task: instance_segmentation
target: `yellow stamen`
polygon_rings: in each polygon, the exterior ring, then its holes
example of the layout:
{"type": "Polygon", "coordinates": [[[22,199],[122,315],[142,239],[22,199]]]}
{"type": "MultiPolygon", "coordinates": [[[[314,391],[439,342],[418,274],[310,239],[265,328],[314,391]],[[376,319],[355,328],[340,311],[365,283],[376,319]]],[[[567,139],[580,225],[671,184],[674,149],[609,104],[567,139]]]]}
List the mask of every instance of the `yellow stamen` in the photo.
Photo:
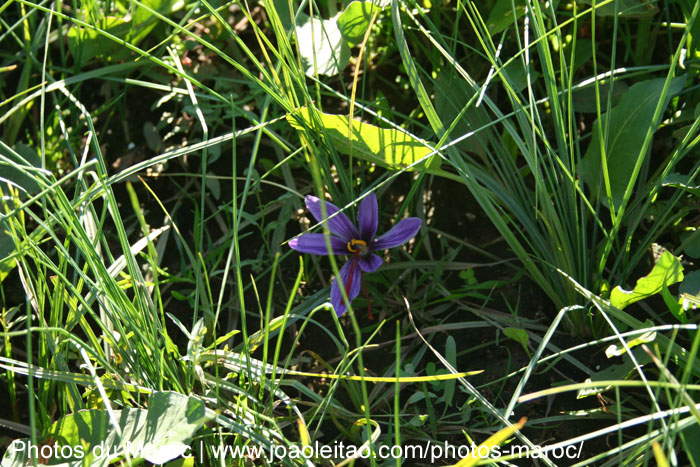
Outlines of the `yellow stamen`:
{"type": "Polygon", "coordinates": [[[367,245],[365,241],[356,239],[352,239],[351,241],[347,243],[347,247],[350,252],[355,253],[356,253],[365,249],[367,245]],[[353,249],[355,248],[352,247],[356,245],[361,245],[361,248],[353,249]]]}

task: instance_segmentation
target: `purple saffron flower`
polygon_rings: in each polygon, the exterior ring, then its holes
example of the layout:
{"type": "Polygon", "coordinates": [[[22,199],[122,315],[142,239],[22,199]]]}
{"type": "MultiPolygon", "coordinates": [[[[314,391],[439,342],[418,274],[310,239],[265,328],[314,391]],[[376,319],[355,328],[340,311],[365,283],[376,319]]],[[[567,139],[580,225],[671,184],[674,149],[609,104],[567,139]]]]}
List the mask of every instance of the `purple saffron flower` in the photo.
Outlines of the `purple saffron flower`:
{"type": "MultiPolygon", "coordinates": [[[[359,231],[345,214],[341,212],[328,220],[328,228],[332,234],[330,238],[331,253],[335,255],[352,255],[339,272],[350,302],[360,293],[361,282],[363,285],[362,272],[375,272],[383,263],[383,259],[374,253],[380,251],[402,245],[416,235],[421,225],[421,220],[417,218],[409,218],[401,220],[386,233],[375,238],[378,224],[378,210],[376,194],[371,193],[361,201],[358,212],[359,231]]],[[[298,252],[320,255],[329,255],[324,234],[314,233],[307,233],[289,241],[289,246],[298,252]]],[[[331,286],[331,302],[338,316],[342,316],[347,311],[336,279],[331,286]]],[[[305,197],[306,206],[318,223],[323,221],[320,199],[311,195],[305,197]]],[[[328,218],[338,212],[340,208],[329,202],[325,202],[328,218]]]]}

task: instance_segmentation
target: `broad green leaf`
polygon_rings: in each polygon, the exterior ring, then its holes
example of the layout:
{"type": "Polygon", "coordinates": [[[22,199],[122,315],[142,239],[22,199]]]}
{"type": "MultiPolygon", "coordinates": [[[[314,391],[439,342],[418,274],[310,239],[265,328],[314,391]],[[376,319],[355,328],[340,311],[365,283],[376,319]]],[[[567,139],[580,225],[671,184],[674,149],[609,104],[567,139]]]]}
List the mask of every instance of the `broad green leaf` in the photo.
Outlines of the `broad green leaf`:
{"type": "MultiPolygon", "coordinates": [[[[123,55],[129,52],[122,45],[104,36],[92,29],[85,28],[78,26],[72,26],[67,33],[67,44],[79,68],[93,58],[102,55],[113,59],[122,58],[123,55]]],[[[118,17],[110,16],[106,16],[98,22],[95,26],[100,29],[120,38],[125,38],[128,33],[131,29],[131,22],[118,17]]]]}
{"type": "Polygon", "coordinates": [[[700,259],[700,227],[681,234],[681,244],[683,248],[682,252],[686,255],[692,258],[696,259],[700,259]]]}
{"type": "Polygon", "coordinates": [[[571,65],[571,55],[573,52],[573,63],[571,66],[571,71],[573,72],[583,67],[592,58],[593,50],[593,44],[591,39],[583,38],[578,38],[575,42],[575,47],[572,47],[570,43],[564,50],[567,66],[571,65]]]}
{"type": "MultiPolygon", "coordinates": [[[[208,419],[205,413],[205,406],[200,400],[173,392],[156,392],[149,397],[147,409],[131,408],[113,411],[121,431],[121,437],[111,424],[109,415],[106,410],[85,410],[66,416],[54,423],[46,437],[52,439],[59,446],[71,446],[71,456],[68,449],[62,450],[63,454],[49,460],[49,465],[77,465],[106,466],[116,459],[123,458],[128,454],[134,460],[144,459],[155,464],[162,464],[185,454],[192,436],[208,419]]],[[[6,453],[2,462],[3,467],[27,465],[27,448],[30,439],[16,440],[16,443],[6,453]],[[22,445],[26,449],[18,449],[22,445]]]]}
{"type": "MultiPolygon", "coordinates": [[[[595,86],[588,86],[575,90],[572,94],[572,101],[576,112],[587,113],[595,113],[597,110],[595,86]]],[[[629,88],[623,81],[617,80],[613,83],[612,96],[612,103],[611,108],[619,103],[622,96],[626,93],[629,88]]],[[[599,85],[599,92],[601,104],[601,109],[606,109],[610,90],[610,82],[608,81],[599,85]]]]}
{"type": "MultiPolygon", "coordinates": [[[[686,43],[686,50],[689,51],[689,55],[685,60],[692,59],[696,60],[700,59],[700,21],[693,20],[692,16],[692,12],[695,2],[691,0],[678,1],[678,5],[682,11],[685,22],[688,28],[688,35],[686,43]]],[[[696,119],[697,117],[697,110],[700,109],[700,103],[696,108],[696,119]]],[[[700,465],[700,463],[697,463],[693,465],[700,465]]]]}
{"type": "Polygon", "coordinates": [[[627,306],[638,301],[661,292],[663,286],[669,286],[683,280],[683,267],[678,258],[674,256],[668,251],[664,251],[648,275],[639,279],[632,291],[627,291],[618,286],[613,289],[611,293],[610,300],[611,305],[621,310],[627,306]]]}
{"type": "MultiPolygon", "coordinates": [[[[631,349],[636,346],[641,344],[653,342],[656,337],[656,331],[651,331],[642,334],[626,342],[627,347],[631,349]]],[[[627,351],[623,345],[612,344],[606,349],[605,353],[608,358],[621,356],[627,351]]]]}
{"type": "Polygon", "coordinates": [[[195,466],[194,462],[195,458],[193,457],[182,457],[184,458],[179,458],[169,462],[164,466],[166,467],[193,467],[195,466]]]}
{"type": "MultiPolygon", "coordinates": [[[[285,30],[288,31],[292,30],[294,23],[294,12],[290,12],[289,7],[291,3],[287,0],[273,0],[274,11],[268,11],[268,14],[271,15],[275,14],[279,17],[280,22],[285,30]]],[[[304,15],[304,18],[308,18],[308,15],[304,15]]],[[[294,2],[292,2],[292,6],[294,6],[294,2]]]]}
{"type": "MultiPolygon", "coordinates": [[[[638,159],[647,157],[649,154],[641,154],[644,137],[649,127],[655,124],[652,119],[666,79],[660,78],[637,83],[630,87],[617,105],[601,116],[603,131],[608,130],[606,145],[606,156],[613,201],[616,207],[620,205],[638,159]]],[[[599,126],[601,122],[597,119],[592,126],[592,137],[582,162],[582,176],[593,194],[603,193],[601,151],[599,126]]],[[[681,90],[685,81],[685,75],[672,80],[663,105],[664,109],[668,104],[670,98],[681,90]]],[[[601,195],[606,204],[607,198],[601,195]]]]}
{"type": "Polygon", "coordinates": [[[15,243],[7,232],[8,228],[7,224],[4,220],[0,220],[0,284],[3,281],[14,267],[16,263],[10,256],[15,251],[15,243]]]}
{"type": "Polygon", "coordinates": [[[13,185],[21,187],[20,194],[22,198],[28,194],[37,194],[40,190],[39,186],[31,174],[36,173],[35,169],[41,169],[41,158],[33,148],[22,143],[16,143],[13,149],[0,143],[0,183],[4,184],[9,180],[13,185]],[[9,166],[10,161],[17,166],[9,166]]]}
{"type": "Polygon", "coordinates": [[[501,70],[502,79],[507,82],[515,91],[522,91],[528,86],[528,76],[529,75],[530,82],[534,83],[541,75],[533,66],[526,68],[521,60],[514,60],[501,70]]]}
{"type": "MultiPolygon", "coordinates": [[[[158,12],[166,17],[183,6],[184,2],[174,2],[174,0],[140,0],[142,5],[137,6],[130,17],[125,18],[113,16],[107,16],[94,23],[95,27],[132,44],[136,45],[146,37],[158,23],[159,19],[147,7],[158,12]]],[[[101,55],[112,60],[120,60],[129,57],[129,51],[122,45],[89,28],[74,26],[68,31],[67,38],[68,46],[75,60],[79,67],[87,63],[93,58],[101,55]]]]}
{"type": "MultiPolygon", "coordinates": [[[[445,358],[452,367],[457,367],[457,353],[456,342],[453,336],[449,335],[447,338],[445,346],[445,358]]],[[[443,382],[443,394],[441,398],[445,405],[445,411],[451,406],[454,395],[456,383],[456,380],[453,379],[443,382]]]]}
{"type": "Polygon", "coordinates": [[[425,115],[434,133],[441,137],[445,129],[443,123],[438,116],[432,104],[432,99],[428,94],[421,80],[416,62],[412,56],[405,37],[398,0],[391,0],[391,14],[396,44],[405,70],[412,88],[425,115]]]}
{"type": "Polygon", "coordinates": [[[666,286],[662,287],[661,295],[665,303],[669,310],[678,321],[684,324],[687,324],[687,319],[683,305],[683,295],[679,298],[674,297],[666,286]]]}
{"type": "MultiPolygon", "coordinates": [[[[142,40],[157,26],[159,19],[150,11],[143,6],[139,5],[133,15],[132,20],[133,27],[127,39],[133,44],[137,44],[142,40]]],[[[146,6],[162,14],[166,17],[185,5],[183,2],[176,2],[173,0],[140,0],[141,4],[146,6]]]]}
{"type": "Polygon", "coordinates": [[[691,308],[697,310],[700,306],[700,270],[695,270],[686,276],[679,288],[680,296],[678,300],[678,304],[681,310],[674,310],[673,308],[669,307],[680,322],[685,323],[688,321],[686,316],[685,311],[691,308]]]}
{"type": "MultiPolygon", "coordinates": [[[[22,143],[16,143],[13,149],[5,145],[0,144],[0,186],[0,196],[6,196],[9,200],[16,191],[18,199],[23,199],[29,194],[34,194],[40,191],[40,187],[31,174],[41,167],[41,161],[39,155],[30,147],[22,143]],[[13,190],[8,189],[6,182],[12,182],[13,190]],[[7,165],[10,161],[18,166],[7,165]]],[[[15,244],[9,233],[9,226],[6,220],[0,220],[0,283],[4,280],[16,265],[15,259],[8,258],[15,252],[15,244]]]]}
{"type": "Polygon", "coordinates": [[[680,438],[684,447],[683,451],[690,460],[690,465],[696,466],[700,465],[700,444],[696,441],[700,439],[700,424],[693,424],[680,432],[680,438]]]}
{"type": "Polygon", "coordinates": [[[506,327],[503,331],[505,336],[521,344],[521,345],[527,354],[531,355],[527,346],[529,340],[529,336],[526,330],[520,328],[506,327]]]}
{"type": "MultiPolygon", "coordinates": [[[[596,6],[596,15],[601,16],[614,16],[617,11],[617,16],[624,17],[646,18],[653,16],[660,10],[654,5],[655,1],[643,0],[616,0],[613,2],[606,3],[600,6],[596,6]]],[[[592,6],[594,0],[579,0],[584,4],[592,6]]],[[[598,4],[603,3],[602,1],[597,1],[598,4]]]]}
{"type": "Polygon", "coordinates": [[[489,17],[486,23],[489,32],[492,36],[501,32],[512,24],[516,20],[523,16],[527,11],[527,2],[524,0],[498,0],[491,10],[489,17]]]}
{"type": "Polygon", "coordinates": [[[672,173],[667,175],[662,182],[662,186],[668,186],[685,190],[691,193],[696,196],[700,196],[700,182],[696,180],[691,181],[691,175],[684,175],[677,173],[672,173]]]}
{"type": "Polygon", "coordinates": [[[210,172],[206,178],[205,183],[208,190],[217,201],[220,196],[221,191],[220,187],[220,183],[216,175],[210,172]]]}
{"type": "Polygon", "coordinates": [[[340,14],[327,20],[310,18],[306,15],[300,15],[299,23],[296,28],[298,42],[303,66],[306,74],[312,76],[316,73],[321,75],[332,76],[336,75],[346,67],[350,57],[350,51],[338,27],[337,20],[340,14]]]}
{"type": "MultiPolygon", "coordinates": [[[[435,111],[446,128],[450,127],[455,119],[478,91],[471,86],[453,70],[446,68],[439,72],[433,87],[435,111]]],[[[471,106],[465,111],[455,125],[449,136],[453,140],[471,132],[477,133],[457,143],[457,147],[464,151],[468,151],[483,157],[487,156],[487,145],[488,137],[495,130],[488,126],[491,122],[491,118],[483,107],[476,108],[473,101],[471,106]]]]}
{"type": "Polygon", "coordinates": [[[353,1],[347,7],[340,16],[337,21],[338,28],[343,37],[351,48],[361,43],[368,27],[372,16],[380,7],[371,2],[357,1],[353,1]]]}
{"type": "Polygon", "coordinates": [[[700,270],[696,270],[688,274],[684,279],[681,285],[680,284],[679,292],[697,296],[700,295],[700,270]]]}
{"type": "Polygon", "coordinates": [[[150,149],[155,152],[159,151],[162,145],[162,139],[158,130],[156,126],[150,121],[146,121],[143,125],[143,133],[147,144],[150,149]]]}
{"type": "MultiPolygon", "coordinates": [[[[431,148],[407,134],[394,129],[385,129],[366,123],[353,120],[352,125],[352,134],[349,135],[349,120],[347,116],[341,115],[335,115],[316,112],[322,127],[317,126],[308,109],[304,108],[287,117],[288,121],[296,129],[310,128],[315,131],[326,136],[328,144],[333,146],[339,153],[350,155],[350,145],[352,140],[352,156],[356,157],[390,169],[400,169],[425,158],[432,152],[431,148]]],[[[410,169],[417,170],[425,167],[437,170],[440,166],[439,156],[433,155],[410,169]]]]}

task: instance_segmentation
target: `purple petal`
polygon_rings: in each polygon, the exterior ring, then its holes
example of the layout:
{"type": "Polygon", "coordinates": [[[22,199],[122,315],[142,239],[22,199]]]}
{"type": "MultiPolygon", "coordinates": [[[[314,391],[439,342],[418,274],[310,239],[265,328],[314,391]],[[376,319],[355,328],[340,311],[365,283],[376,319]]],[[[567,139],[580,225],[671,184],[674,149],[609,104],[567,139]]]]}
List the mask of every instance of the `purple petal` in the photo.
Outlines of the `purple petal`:
{"type": "MultiPolygon", "coordinates": [[[[352,239],[359,237],[357,230],[350,220],[347,215],[342,212],[328,220],[328,227],[331,233],[335,234],[346,243],[352,239]]],[[[321,200],[315,196],[307,195],[305,199],[306,205],[309,210],[317,222],[323,222],[323,218],[321,208],[321,200]]],[[[339,207],[327,201],[325,203],[328,218],[329,217],[339,211],[339,207]]]]}
{"type": "MultiPolygon", "coordinates": [[[[324,234],[312,233],[308,233],[292,239],[289,242],[289,246],[293,249],[300,252],[318,255],[329,255],[328,248],[327,248],[324,234]]],[[[330,241],[332,249],[332,253],[338,255],[343,255],[348,254],[346,243],[336,237],[330,236],[330,241]]]]}
{"type": "Polygon", "coordinates": [[[358,217],[360,237],[369,243],[374,237],[376,233],[378,221],[378,212],[377,199],[375,193],[371,193],[361,201],[359,208],[358,217]]]}
{"type": "Polygon", "coordinates": [[[383,264],[383,260],[379,256],[372,254],[359,258],[359,264],[362,270],[362,271],[370,273],[375,271],[383,264]]]}
{"type": "Polygon", "coordinates": [[[371,251],[376,251],[396,247],[408,241],[416,235],[421,226],[421,220],[417,218],[408,218],[402,220],[392,227],[388,232],[374,240],[374,241],[371,245],[371,251]]]}
{"type": "MultiPolygon", "coordinates": [[[[361,269],[355,260],[351,258],[339,271],[340,278],[345,287],[350,303],[360,293],[361,283],[361,269]]],[[[336,278],[331,287],[331,303],[339,317],[343,315],[347,309],[344,301],[336,278]]]]}

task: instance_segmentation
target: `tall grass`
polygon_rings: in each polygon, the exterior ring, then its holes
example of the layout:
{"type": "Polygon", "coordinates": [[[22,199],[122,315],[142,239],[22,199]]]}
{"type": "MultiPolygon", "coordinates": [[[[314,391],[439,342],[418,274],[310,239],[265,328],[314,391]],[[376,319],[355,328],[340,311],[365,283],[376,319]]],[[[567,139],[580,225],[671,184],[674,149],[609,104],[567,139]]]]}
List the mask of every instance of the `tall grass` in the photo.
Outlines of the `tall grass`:
{"type": "MultiPolygon", "coordinates": [[[[689,77],[678,64],[699,10],[693,7],[682,35],[672,43],[670,62],[665,65],[646,63],[631,69],[617,66],[618,16],[597,17],[595,8],[578,9],[575,3],[567,16],[560,19],[551,3],[544,6],[529,2],[522,22],[493,35],[476,6],[466,2],[458,11],[462,28],[455,27],[451,36],[443,34],[420,8],[416,14],[406,12],[413,29],[434,47],[445,66],[441,71],[444,82],[431,80],[429,70],[409,76],[422,108],[440,142],[453,140],[439,147],[537,284],[559,308],[582,300],[566,276],[571,276],[587,289],[604,290],[612,285],[628,283],[650,245],[686,212],[676,208],[684,193],[676,193],[664,208],[664,213],[641,239],[637,227],[650,214],[665,179],[692,150],[697,141],[698,122],[685,129],[684,136],[651,174],[647,157],[653,136],[662,119],[674,77],[689,77]],[[665,77],[661,90],[652,103],[653,116],[643,127],[621,128],[626,124],[608,117],[605,125],[594,125],[591,132],[580,132],[574,97],[593,87],[597,121],[612,111],[614,87],[628,77],[642,81],[657,76],[665,77]],[[621,149],[614,140],[625,137],[626,132],[643,141],[637,152],[626,156],[624,162],[635,165],[629,173],[610,173],[605,160],[621,149]],[[590,19],[593,74],[580,79],[580,64],[576,63],[578,28],[584,19],[590,19]],[[429,100],[421,98],[422,81],[431,82],[437,93],[445,93],[455,105],[441,116],[429,100]],[[466,42],[458,32],[469,30],[479,43],[478,53],[470,53],[469,70],[456,60],[458,46],[466,42]],[[587,172],[583,160],[587,145],[599,142],[603,180],[587,172]],[[604,20],[615,23],[604,47],[595,41],[596,23],[604,20]],[[596,59],[603,47],[610,60],[605,71],[596,59]],[[611,182],[624,189],[619,201],[611,192],[611,182]],[[462,121],[472,130],[461,135],[453,131],[462,121]],[[468,145],[468,152],[458,150],[460,141],[468,145]],[[516,36],[518,48],[506,40],[516,36]],[[474,70],[487,76],[475,76],[474,70]]],[[[397,40],[405,67],[416,67],[403,34],[396,1],[392,9],[397,40]]],[[[588,334],[592,325],[582,314],[571,317],[574,331],[588,334]]],[[[588,163],[598,154],[589,149],[588,163]]],[[[689,173],[696,174],[698,167],[696,163],[689,173]]],[[[675,102],[675,108],[683,108],[682,102],[675,102]]]]}

